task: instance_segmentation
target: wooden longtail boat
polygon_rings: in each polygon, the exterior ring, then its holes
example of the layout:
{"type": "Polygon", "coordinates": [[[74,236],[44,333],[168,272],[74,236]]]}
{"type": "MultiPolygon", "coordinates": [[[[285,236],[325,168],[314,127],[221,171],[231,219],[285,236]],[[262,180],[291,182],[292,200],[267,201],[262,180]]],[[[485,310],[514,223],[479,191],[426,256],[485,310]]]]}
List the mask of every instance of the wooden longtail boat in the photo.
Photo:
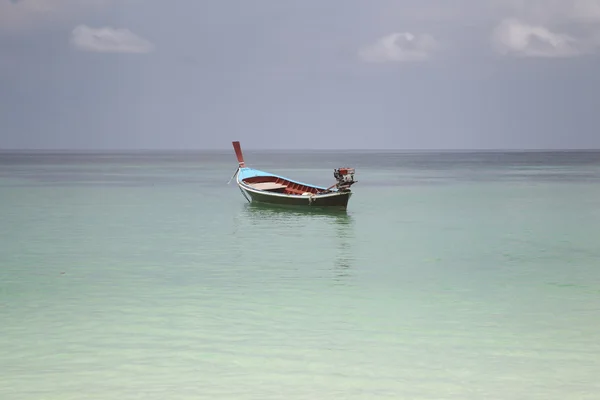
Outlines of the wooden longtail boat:
{"type": "Polygon", "coordinates": [[[338,182],[327,188],[300,182],[281,176],[247,167],[244,161],[243,155],[239,141],[233,141],[233,145],[238,161],[238,167],[232,178],[236,177],[237,184],[245,198],[249,202],[296,206],[325,207],[335,207],[345,209],[352,194],[350,187],[355,183],[353,168],[339,168],[334,170],[334,177],[338,182]]]}

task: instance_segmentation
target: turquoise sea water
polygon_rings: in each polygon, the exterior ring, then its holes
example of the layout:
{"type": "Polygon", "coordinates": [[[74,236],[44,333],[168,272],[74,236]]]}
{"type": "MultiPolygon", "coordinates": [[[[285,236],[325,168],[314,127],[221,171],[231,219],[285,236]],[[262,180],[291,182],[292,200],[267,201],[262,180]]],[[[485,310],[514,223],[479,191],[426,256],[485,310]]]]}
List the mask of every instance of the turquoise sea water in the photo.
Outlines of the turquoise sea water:
{"type": "Polygon", "coordinates": [[[232,150],[219,153],[57,154],[0,153],[0,400],[88,399],[598,399],[600,392],[600,153],[443,153],[311,152],[271,153],[245,152],[250,166],[328,187],[333,181],[333,167],[355,166],[358,180],[347,213],[302,212],[248,205],[234,183],[226,185],[237,164],[232,150]]]}

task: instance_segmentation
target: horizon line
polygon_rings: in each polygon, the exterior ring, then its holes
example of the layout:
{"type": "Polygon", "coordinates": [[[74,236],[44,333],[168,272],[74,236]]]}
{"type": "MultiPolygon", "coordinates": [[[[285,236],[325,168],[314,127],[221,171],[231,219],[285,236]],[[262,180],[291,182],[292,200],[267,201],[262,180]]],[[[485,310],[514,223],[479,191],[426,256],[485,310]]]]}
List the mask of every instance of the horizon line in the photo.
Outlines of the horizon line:
{"type": "MultiPolygon", "coordinates": [[[[305,152],[309,151],[330,152],[342,151],[345,152],[418,152],[422,153],[457,152],[599,152],[600,148],[471,148],[473,149],[463,148],[383,148],[266,148],[251,147],[242,149],[245,151],[286,152],[305,152]]],[[[29,152],[34,153],[109,153],[144,152],[148,153],[165,152],[177,152],[181,153],[202,152],[229,152],[234,150],[227,148],[164,148],[160,149],[156,148],[0,148],[0,153],[7,153],[16,152],[25,153],[29,152]]]]}

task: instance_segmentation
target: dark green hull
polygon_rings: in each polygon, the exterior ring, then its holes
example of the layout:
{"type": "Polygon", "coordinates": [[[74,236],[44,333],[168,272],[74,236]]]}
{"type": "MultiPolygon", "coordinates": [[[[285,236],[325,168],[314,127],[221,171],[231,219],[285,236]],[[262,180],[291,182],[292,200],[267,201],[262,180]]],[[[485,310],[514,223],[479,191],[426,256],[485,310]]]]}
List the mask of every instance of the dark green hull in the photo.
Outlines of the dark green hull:
{"type": "Polygon", "coordinates": [[[240,187],[247,198],[253,202],[286,206],[303,207],[311,207],[320,208],[324,207],[347,208],[348,202],[353,192],[343,192],[326,195],[315,196],[311,198],[308,196],[278,196],[271,194],[248,190],[240,187]]]}

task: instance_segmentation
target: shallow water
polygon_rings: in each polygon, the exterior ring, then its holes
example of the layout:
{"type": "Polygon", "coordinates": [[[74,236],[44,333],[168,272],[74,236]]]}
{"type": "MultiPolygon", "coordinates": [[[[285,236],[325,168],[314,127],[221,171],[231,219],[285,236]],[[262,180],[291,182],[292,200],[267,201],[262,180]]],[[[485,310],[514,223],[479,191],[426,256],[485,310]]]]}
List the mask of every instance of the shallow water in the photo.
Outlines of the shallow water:
{"type": "Polygon", "coordinates": [[[233,182],[227,185],[237,163],[232,152],[215,153],[61,154],[0,154],[0,399],[330,399],[400,398],[423,399],[596,399],[600,390],[600,245],[600,153],[301,153],[246,153],[250,166],[326,186],[333,182],[332,169],[342,165],[357,167],[357,180],[347,213],[305,212],[248,205],[233,182]]]}

